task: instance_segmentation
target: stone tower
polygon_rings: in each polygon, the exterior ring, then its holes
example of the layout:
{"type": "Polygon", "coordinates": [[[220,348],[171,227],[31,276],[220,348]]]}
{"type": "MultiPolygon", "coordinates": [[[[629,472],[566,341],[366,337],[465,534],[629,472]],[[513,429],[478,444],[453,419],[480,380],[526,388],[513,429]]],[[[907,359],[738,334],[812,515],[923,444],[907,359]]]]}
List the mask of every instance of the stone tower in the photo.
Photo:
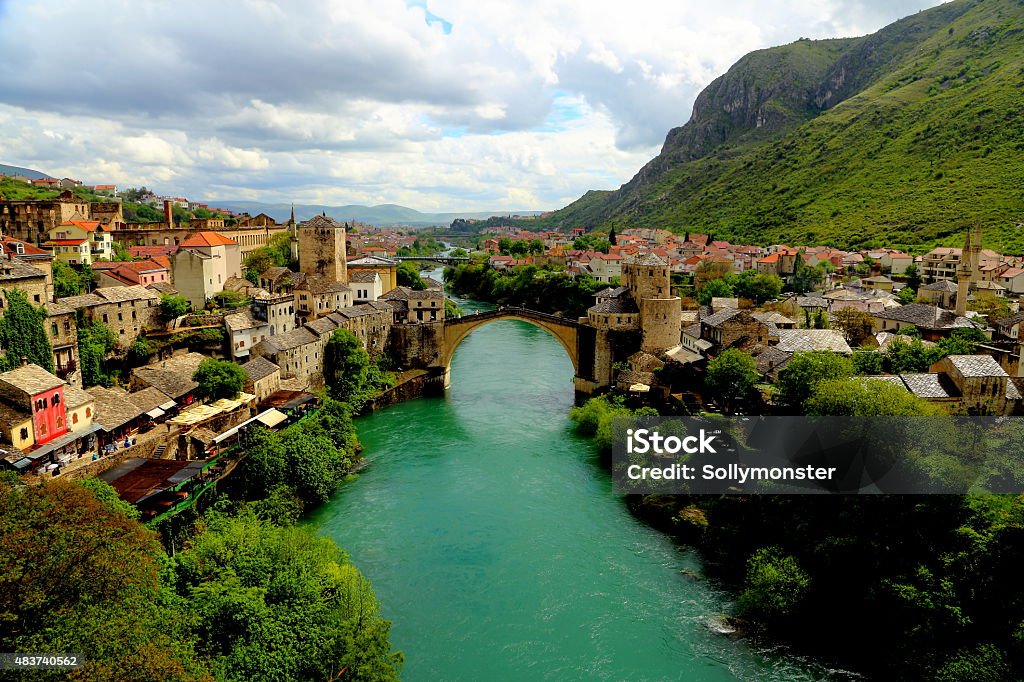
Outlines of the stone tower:
{"type": "Polygon", "coordinates": [[[347,283],[346,244],[345,226],[322,214],[297,225],[298,252],[299,268],[301,272],[324,281],[347,283]]]}
{"type": "Polygon", "coordinates": [[[622,267],[622,283],[630,292],[640,311],[639,320],[641,335],[641,349],[648,352],[658,352],[678,346],[681,341],[681,303],[680,298],[671,294],[670,267],[668,261],[649,253],[624,260],[622,267]]]}
{"type": "Polygon", "coordinates": [[[972,287],[978,280],[979,272],[981,245],[981,228],[979,224],[974,227],[968,229],[957,272],[957,293],[955,309],[956,314],[960,316],[965,315],[969,294],[972,287]]]}

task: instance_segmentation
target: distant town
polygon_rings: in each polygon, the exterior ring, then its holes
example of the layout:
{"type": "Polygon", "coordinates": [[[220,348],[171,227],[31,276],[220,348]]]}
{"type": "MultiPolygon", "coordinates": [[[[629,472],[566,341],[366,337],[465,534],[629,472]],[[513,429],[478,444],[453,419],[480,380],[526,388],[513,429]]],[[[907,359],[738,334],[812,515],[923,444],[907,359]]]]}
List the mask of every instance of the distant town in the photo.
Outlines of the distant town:
{"type": "Polygon", "coordinates": [[[750,356],[758,374],[758,410],[769,413],[776,402],[773,384],[795,356],[814,351],[855,359],[863,381],[889,385],[955,414],[1018,415],[1023,408],[1019,296],[1024,292],[1024,260],[984,249],[979,228],[965,229],[964,248],[939,247],[919,256],[888,248],[850,252],[826,246],[733,244],[710,236],[632,227],[606,232],[534,232],[502,226],[468,238],[410,231],[340,223],[323,214],[302,222],[236,213],[182,198],[63,179],[1,178],[4,187],[51,192],[49,197],[0,198],[0,290],[10,330],[4,332],[5,372],[0,373],[0,429],[3,466],[27,477],[102,477],[149,519],[171,513],[232,467],[222,458],[252,424],[274,429],[295,421],[317,405],[325,382],[325,347],[338,329],[351,332],[371,357],[386,357],[397,379],[383,403],[447,387],[452,354],[469,331],[497,319],[519,319],[544,329],[563,343],[573,363],[578,397],[614,391],[671,411],[728,410],[727,401],[706,387],[707,365],[731,349],[750,356]],[[591,287],[585,311],[503,304],[491,312],[463,315],[446,296],[444,285],[404,261],[492,271],[498,276],[556,277],[591,287]],[[244,372],[244,387],[234,395],[218,397],[200,389],[200,365],[211,359],[233,363],[244,372]],[[24,329],[37,329],[50,350],[26,345],[24,329]],[[913,363],[896,356],[921,349],[913,363]]]}

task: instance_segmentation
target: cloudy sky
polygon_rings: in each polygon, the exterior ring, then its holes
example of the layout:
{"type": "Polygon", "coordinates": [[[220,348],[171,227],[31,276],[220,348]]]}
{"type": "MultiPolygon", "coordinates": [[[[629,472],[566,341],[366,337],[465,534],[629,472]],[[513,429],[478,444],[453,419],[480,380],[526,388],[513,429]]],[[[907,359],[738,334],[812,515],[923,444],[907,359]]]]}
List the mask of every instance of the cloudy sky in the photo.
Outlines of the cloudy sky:
{"type": "Polygon", "coordinates": [[[248,0],[0,1],[0,161],[99,184],[139,185],[196,199],[242,199],[304,203],[398,203],[425,211],[552,209],[564,205],[589,189],[612,189],[626,181],[657,152],[668,130],[688,120],[696,93],[748,51],[798,39],[861,35],[937,2],[933,0],[722,0],[519,0],[499,3],[488,0],[248,0]]]}

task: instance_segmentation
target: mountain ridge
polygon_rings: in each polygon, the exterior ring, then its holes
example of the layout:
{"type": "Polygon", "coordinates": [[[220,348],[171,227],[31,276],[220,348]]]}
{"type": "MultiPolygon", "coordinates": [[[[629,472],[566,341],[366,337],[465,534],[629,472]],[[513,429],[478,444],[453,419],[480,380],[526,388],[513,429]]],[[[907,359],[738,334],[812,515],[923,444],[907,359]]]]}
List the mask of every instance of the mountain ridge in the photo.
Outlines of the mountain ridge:
{"type": "Polygon", "coordinates": [[[1024,141],[1024,7],[1022,0],[957,0],[899,20],[866,37],[823,41],[802,40],[748,54],[699,94],[689,122],[668,132],[662,151],[617,191],[590,191],[564,208],[532,223],[537,226],[596,228],[642,226],[711,231],[718,237],[759,242],[792,241],[854,246],[888,243],[921,245],[959,240],[966,224],[982,223],[987,243],[1024,253],[1024,234],[1015,226],[1024,221],[1024,166],[1019,160],[1024,141]]]}
{"type": "MultiPolygon", "coordinates": [[[[301,221],[325,212],[331,217],[340,221],[355,221],[381,226],[391,225],[421,227],[436,226],[447,226],[454,220],[461,218],[487,218],[497,215],[512,215],[527,216],[538,215],[542,211],[480,212],[450,212],[428,213],[396,204],[382,204],[371,206],[353,204],[337,206],[323,204],[294,204],[296,219],[301,221]]],[[[280,202],[272,203],[249,201],[218,200],[207,200],[209,205],[241,212],[256,214],[262,212],[280,221],[288,220],[293,204],[280,202]]]]}

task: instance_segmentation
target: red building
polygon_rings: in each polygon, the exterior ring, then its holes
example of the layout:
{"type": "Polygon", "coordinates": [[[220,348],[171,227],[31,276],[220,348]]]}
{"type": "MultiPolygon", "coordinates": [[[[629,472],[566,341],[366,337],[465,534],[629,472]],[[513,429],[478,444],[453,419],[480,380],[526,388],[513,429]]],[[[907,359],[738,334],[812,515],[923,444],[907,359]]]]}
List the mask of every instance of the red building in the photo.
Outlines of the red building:
{"type": "Polygon", "coordinates": [[[35,445],[44,444],[68,432],[64,394],[65,382],[37,365],[26,364],[13,370],[0,374],[0,397],[11,406],[31,416],[35,445]]]}

